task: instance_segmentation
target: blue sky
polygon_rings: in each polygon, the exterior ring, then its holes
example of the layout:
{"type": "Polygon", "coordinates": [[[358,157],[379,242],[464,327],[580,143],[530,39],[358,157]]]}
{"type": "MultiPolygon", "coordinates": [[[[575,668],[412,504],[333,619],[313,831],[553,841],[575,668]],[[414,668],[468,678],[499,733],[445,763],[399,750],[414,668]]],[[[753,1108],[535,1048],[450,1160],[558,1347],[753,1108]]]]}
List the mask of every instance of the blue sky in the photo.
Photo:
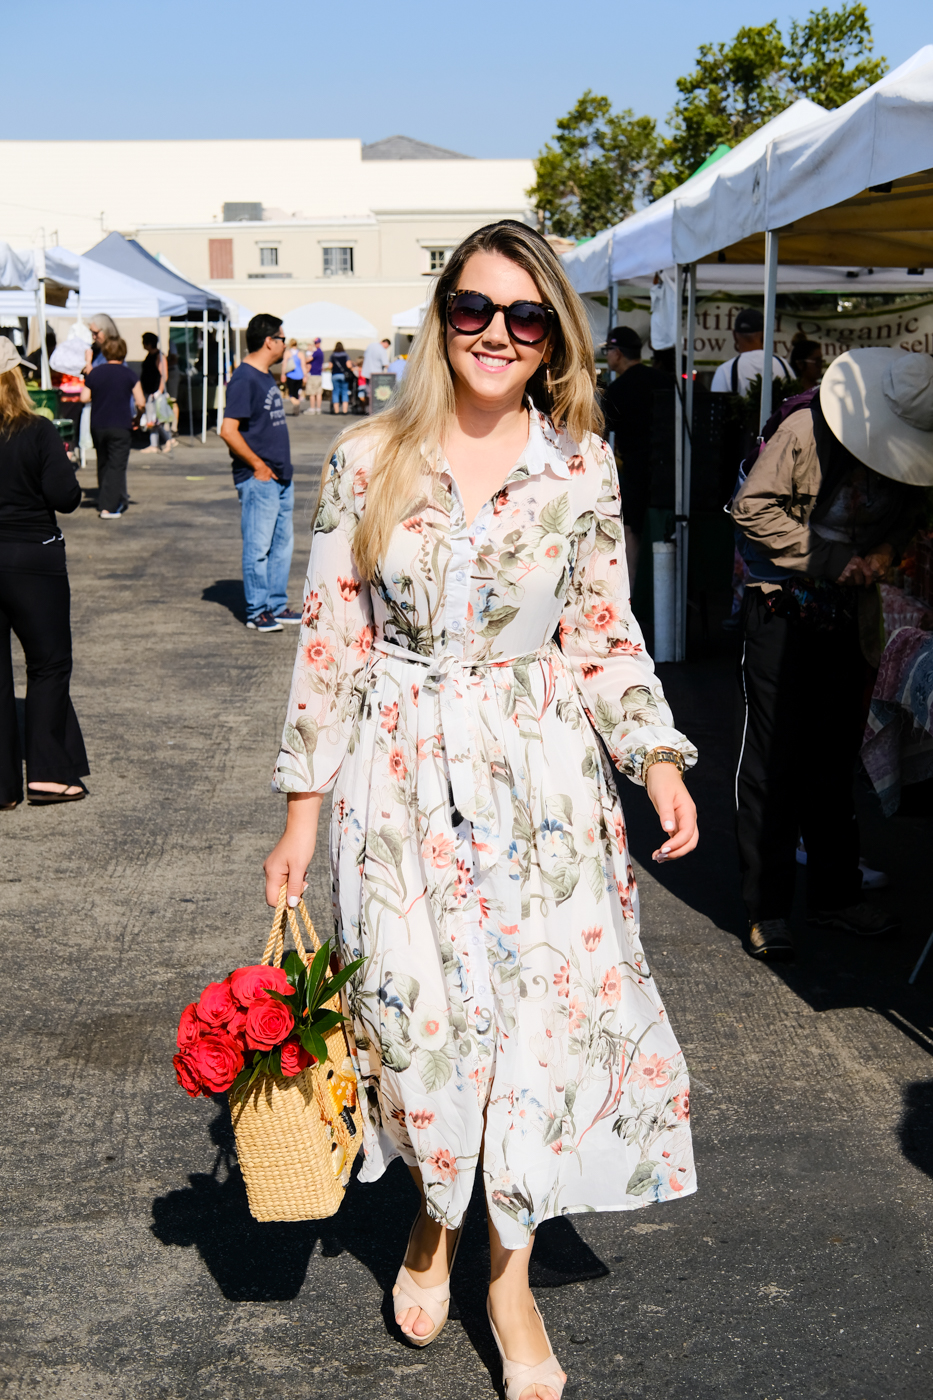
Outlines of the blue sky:
{"type": "MultiPolygon", "coordinates": [[[[3,138],[351,137],[372,141],[397,131],[478,157],[533,156],[586,86],[610,96],[614,103],[663,120],[675,97],[675,79],[691,69],[699,43],[729,39],[740,25],[803,18],[814,0],[777,9],[765,0],[648,0],[587,1],[521,0],[403,0],[395,5],[364,0],[305,0],[272,6],[252,0],[156,0],[150,4],[97,0],[85,8],[68,0],[44,0],[40,6],[11,6],[5,16],[9,78],[0,131],[3,138]]],[[[933,38],[933,7],[928,0],[869,0],[877,47],[893,67],[933,38]]],[[[129,179],[171,179],[171,171],[127,171],[129,179]]]]}

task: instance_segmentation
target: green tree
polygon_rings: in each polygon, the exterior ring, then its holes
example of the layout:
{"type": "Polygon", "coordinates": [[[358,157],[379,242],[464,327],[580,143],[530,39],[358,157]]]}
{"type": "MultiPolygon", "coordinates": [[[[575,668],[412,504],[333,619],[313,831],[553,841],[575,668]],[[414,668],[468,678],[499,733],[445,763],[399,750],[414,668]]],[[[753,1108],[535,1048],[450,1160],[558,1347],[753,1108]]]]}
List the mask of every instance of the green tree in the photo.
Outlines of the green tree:
{"type": "Polygon", "coordinates": [[[635,117],[631,109],[613,112],[610,100],[587,89],[571,111],[556,122],[556,134],[535,160],[536,183],[526,192],[533,201],[545,230],[566,238],[589,237],[632,213],[637,199],[646,196],[658,156],[656,126],[653,118],[635,117]]]}
{"type": "Polygon", "coordinates": [[[849,4],[832,14],[827,8],[811,12],[803,25],[792,21],[786,61],[788,83],[795,97],[805,96],[829,109],[841,106],[883,76],[887,60],[872,58],[873,40],[870,21],[864,3],[849,4]]]}
{"type": "Polygon", "coordinates": [[[686,180],[719,143],[737,144],[798,98],[806,97],[829,109],[840,106],[882,76],[887,60],[872,58],[873,42],[870,20],[864,3],[845,3],[837,10],[812,10],[803,22],[792,21],[786,43],[776,21],[758,28],[744,27],[727,43],[701,45],[694,71],[676,82],[681,95],[669,116],[670,136],[659,142],[659,159],[650,195],[655,199],[686,180]]]}

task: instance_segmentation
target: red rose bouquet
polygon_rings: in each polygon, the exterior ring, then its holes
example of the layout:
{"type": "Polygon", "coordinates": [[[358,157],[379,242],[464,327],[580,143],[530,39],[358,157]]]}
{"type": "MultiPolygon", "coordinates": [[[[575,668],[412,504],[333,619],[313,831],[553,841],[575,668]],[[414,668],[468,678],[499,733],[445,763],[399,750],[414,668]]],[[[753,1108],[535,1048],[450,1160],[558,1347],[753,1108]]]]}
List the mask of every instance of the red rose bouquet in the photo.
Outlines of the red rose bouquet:
{"type": "Polygon", "coordinates": [[[308,966],[297,952],[289,952],[282,967],[258,965],[239,968],[222,981],[208,984],[198,1002],[188,1005],[181,1015],[177,1036],[178,1052],[173,1059],[178,1082],[191,1097],[247,1089],[262,1073],[294,1077],[310,1065],[328,1059],[324,1034],[343,1021],[342,1015],[326,1006],[362,963],[359,959],[328,978],[329,943],[324,943],[308,966]]]}

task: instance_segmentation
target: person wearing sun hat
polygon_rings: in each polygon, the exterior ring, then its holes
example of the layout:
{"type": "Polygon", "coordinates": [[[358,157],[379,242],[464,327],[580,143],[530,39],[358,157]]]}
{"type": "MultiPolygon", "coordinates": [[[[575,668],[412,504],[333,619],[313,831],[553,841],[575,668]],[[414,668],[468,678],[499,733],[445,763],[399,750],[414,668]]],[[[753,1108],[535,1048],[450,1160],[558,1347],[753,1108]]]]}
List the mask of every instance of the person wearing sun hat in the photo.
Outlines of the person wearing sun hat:
{"type": "Polygon", "coordinates": [[[880,602],[876,585],[906,545],[917,525],[926,487],[933,484],[933,356],[874,347],[845,353],[830,366],[813,401],[788,415],[765,445],[733,502],[732,517],[745,538],[750,575],[743,604],[735,788],[738,840],[752,956],[774,960],[793,957],[789,920],[794,893],[796,840],[801,833],[807,849],[807,903],[810,922],[866,936],[894,932],[898,920],[889,912],[862,901],[858,830],[852,794],[852,776],[864,722],[864,699],[881,650],[880,602]]]}

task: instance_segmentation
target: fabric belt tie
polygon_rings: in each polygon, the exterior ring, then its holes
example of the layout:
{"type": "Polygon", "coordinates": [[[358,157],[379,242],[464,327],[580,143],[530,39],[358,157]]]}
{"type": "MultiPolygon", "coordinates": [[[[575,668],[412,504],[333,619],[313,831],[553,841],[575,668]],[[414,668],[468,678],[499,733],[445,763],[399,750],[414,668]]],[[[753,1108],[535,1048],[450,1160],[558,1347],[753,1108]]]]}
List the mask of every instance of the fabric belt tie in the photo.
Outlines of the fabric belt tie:
{"type": "MultiPolygon", "coordinates": [[[[500,800],[497,804],[493,766],[496,756],[489,753],[489,744],[496,741],[489,728],[478,721],[475,707],[466,696],[468,677],[542,659],[555,649],[551,641],[537,651],[506,659],[472,665],[448,648],[434,655],[423,655],[378,638],[371,649],[392,661],[400,661],[421,671],[420,692],[438,696],[441,734],[434,732],[435,707],[418,702],[419,787],[424,760],[439,737],[445,749],[453,805],[473,827],[473,841],[479,866],[483,871],[493,868],[512,841],[512,813],[511,790],[503,780],[498,782],[500,800]]],[[[501,722],[498,705],[489,720],[501,722]]]]}

